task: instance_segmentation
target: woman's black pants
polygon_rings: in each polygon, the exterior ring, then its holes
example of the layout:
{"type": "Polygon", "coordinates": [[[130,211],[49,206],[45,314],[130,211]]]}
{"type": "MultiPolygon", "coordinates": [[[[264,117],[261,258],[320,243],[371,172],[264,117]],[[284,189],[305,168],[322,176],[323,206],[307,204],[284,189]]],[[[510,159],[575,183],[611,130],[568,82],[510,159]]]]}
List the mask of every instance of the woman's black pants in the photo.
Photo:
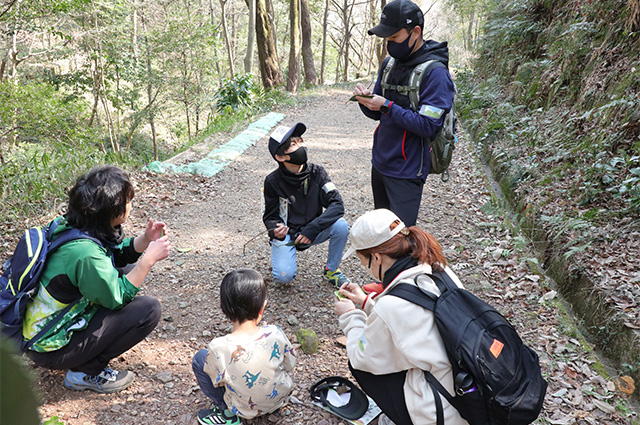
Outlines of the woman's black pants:
{"type": "Polygon", "coordinates": [[[406,375],[406,371],[382,375],[376,375],[359,370],[354,369],[349,362],[349,369],[363,391],[376,402],[384,414],[388,416],[396,425],[413,425],[408,412],[404,395],[404,384],[406,375]]]}

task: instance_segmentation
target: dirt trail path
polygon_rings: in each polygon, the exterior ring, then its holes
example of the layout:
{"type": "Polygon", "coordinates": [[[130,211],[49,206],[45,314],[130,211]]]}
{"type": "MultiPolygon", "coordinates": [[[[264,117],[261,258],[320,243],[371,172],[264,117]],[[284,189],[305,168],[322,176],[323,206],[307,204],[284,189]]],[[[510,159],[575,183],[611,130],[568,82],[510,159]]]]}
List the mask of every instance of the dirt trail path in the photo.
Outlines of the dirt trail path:
{"type": "MultiPolygon", "coordinates": [[[[265,136],[216,177],[169,176],[141,173],[134,175],[138,190],[128,234],[140,232],[149,216],[167,222],[174,250],[169,259],[157,265],[143,285],[143,293],[161,299],[164,319],[147,339],[113,363],[113,368],[135,370],[137,381],[123,393],[107,395],[69,391],[62,386],[63,372],[34,368],[43,400],[41,413],[44,420],[56,415],[67,425],[104,424],[114,425],[195,424],[194,412],[209,405],[198,389],[190,367],[193,354],[213,338],[228,332],[229,325],[219,310],[218,286],[226,271],[247,266],[258,270],[267,278],[270,296],[264,319],[281,326],[293,342],[299,327],[314,329],[322,343],[316,355],[299,354],[293,377],[296,383],[295,397],[309,404],[308,388],[316,379],[335,374],[349,376],[344,348],[335,341],[341,335],[333,312],[332,288],[321,279],[320,272],[326,258],[326,243],[299,254],[299,275],[290,286],[276,287],[270,277],[270,251],[261,218],[263,178],[276,166],[267,149],[265,136]]],[[[595,357],[584,349],[578,334],[558,315],[548,283],[527,267],[529,256],[519,238],[514,238],[503,226],[503,216],[485,214],[490,197],[484,175],[470,151],[467,140],[462,136],[456,150],[450,183],[443,184],[436,175],[427,179],[418,225],[435,235],[445,250],[445,254],[462,281],[510,318],[526,341],[540,354],[549,385],[544,414],[553,423],[628,423],[617,413],[606,413],[607,407],[598,405],[612,398],[611,385],[594,372],[595,357]]],[[[309,129],[304,136],[311,161],[324,165],[343,197],[349,223],[373,206],[369,182],[371,138],[376,124],[362,115],[355,104],[345,102],[351,94],[346,90],[328,88],[305,106],[289,109],[283,124],[305,123],[309,129]]],[[[275,413],[250,423],[337,424],[342,422],[314,407],[289,404],[275,413]]],[[[341,269],[359,284],[370,281],[355,257],[342,263],[341,269]]]]}

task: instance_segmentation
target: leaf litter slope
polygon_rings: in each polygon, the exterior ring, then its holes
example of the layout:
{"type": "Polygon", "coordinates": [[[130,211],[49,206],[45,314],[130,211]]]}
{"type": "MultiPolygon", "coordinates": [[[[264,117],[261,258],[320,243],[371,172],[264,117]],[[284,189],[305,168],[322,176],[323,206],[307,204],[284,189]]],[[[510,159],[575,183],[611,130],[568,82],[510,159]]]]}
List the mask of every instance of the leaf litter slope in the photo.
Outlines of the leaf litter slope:
{"type": "MultiPolygon", "coordinates": [[[[298,276],[291,285],[277,286],[271,279],[268,239],[262,221],[262,180],[276,165],[267,150],[266,136],[213,179],[184,175],[134,174],[138,194],[127,230],[130,235],[140,233],[149,217],[166,221],[174,249],[170,257],[156,266],[144,283],[142,293],[159,298],[163,308],[162,321],[147,339],[111,363],[115,369],[130,369],[138,375],[133,385],[121,393],[106,395],[66,390],[62,384],[63,372],[32,367],[42,399],[41,414],[44,420],[56,415],[69,425],[102,424],[121,425],[172,424],[194,424],[196,410],[210,406],[204,395],[199,391],[191,369],[192,356],[213,338],[229,333],[230,326],[219,309],[219,285],[223,276],[232,269],[251,267],[265,275],[270,292],[264,320],[281,326],[294,343],[297,328],[314,329],[320,340],[319,353],[310,356],[298,351],[298,361],[293,374],[297,403],[289,403],[275,413],[248,422],[254,424],[282,423],[293,424],[340,424],[340,420],[310,405],[308,389],[318,379],[333,375],[350,376],[333,306],[333,288],[320,277],[328,249],[325,244],[298,254],[298,276]]],[[[630,420],[614,408],[620,398],[613,383],[595,373],[596,357],[584,344],[569,322],[558,313],[549,282],[529,269],[527,248],[505,228],[499,210],[485,208],[491,197],[482,168],[477,162],[467,139],[462,133],[454,155],[450,181],[444,185],[437,176],[429,177],[425,186],[418,225],[436,236],[442,245],[449,262],[466,286],[498,308],[516,327],[525,341],[539,353],[549,387],[542,415],[552,424],[623,424],[630,420]]],[[[345,89],[328,89],[317,93],[312,100],[287,110],[284,124],[305,123],[308,129],[304,137],[311,161],[324,165],[345,201],[345,217],[350,223],[374,206],[369,183],[371,139],[376,123],[363,116],[356,105],[347,101],[351,94],[345,89]]],[[[361,285],[371,281],[354,256],[341,264],[342,271],[361,285]]]]}

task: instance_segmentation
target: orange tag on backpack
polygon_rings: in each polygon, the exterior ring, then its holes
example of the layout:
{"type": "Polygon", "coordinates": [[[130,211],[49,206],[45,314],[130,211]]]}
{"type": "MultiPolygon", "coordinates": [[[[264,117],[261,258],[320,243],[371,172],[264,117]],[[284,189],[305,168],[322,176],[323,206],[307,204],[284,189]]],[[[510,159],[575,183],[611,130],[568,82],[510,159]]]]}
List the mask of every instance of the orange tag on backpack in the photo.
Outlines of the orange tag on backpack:
{"type": "Polygon", "coordinates": [[[495,358],[498,358],[504,346],[504,344],[495,338],[490,348],[490,352],[492,353],[495,358]]]}

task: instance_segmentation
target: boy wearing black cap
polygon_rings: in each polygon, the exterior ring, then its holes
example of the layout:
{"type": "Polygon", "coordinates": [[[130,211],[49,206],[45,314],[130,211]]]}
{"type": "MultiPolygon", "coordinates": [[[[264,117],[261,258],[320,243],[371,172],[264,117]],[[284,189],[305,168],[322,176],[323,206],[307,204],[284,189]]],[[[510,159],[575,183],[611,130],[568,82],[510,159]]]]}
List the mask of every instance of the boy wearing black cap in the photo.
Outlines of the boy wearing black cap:
{"type": "Polygon", "coordinates": [[[307,130],[303,123],[297,123],[292,127],[278,126],[269,138],[269,151],[278,164],[278,168],[265,177],[264,188],[265,209],[263,216],[263,221],[269,233],[272,257],[272,276],[277,282],[285,284],[293,280],[297,272],[296,253],[309,247],[329,240],[328,257],[322,273],[323,277],[338,288],[349,279],[338,269],[349,232],[349,225],[343,217],[344,209],[342,198],[323,167],[319,165],[307,162],[307,148],[303,146],[302,134],[307,130]]]}
{"type": "Polygon", "coordinates": [[[455,87],[448,70],[448,48],[446,42],[441,43],[431,40],[424,41],[422,37],[424,18],[420,8],[410,0],[394,0],[383,8],[380,23],[368,31],[370,35],[386,38],[388,54],[394,59],[393,65],[383,80],[383,74],[391,57],[383,61],[373,92],[358,83],[354,90],[355,96],[374,95],[370,98],[356,96],[364,115],[381,122],[374,135],[371,178],[375,208],[386,208],[392,211],[409,226],[416,224],[424,183],[429,172],[431,160],[428,144],[441,130],[446,113],[451,109],[455,87]],[[418,65],[432,60],[436,61],[426,69],[420,85],[417,109],[412,108],[408,90],[410,86],[409,82],[413,69],[418,65]]]}

